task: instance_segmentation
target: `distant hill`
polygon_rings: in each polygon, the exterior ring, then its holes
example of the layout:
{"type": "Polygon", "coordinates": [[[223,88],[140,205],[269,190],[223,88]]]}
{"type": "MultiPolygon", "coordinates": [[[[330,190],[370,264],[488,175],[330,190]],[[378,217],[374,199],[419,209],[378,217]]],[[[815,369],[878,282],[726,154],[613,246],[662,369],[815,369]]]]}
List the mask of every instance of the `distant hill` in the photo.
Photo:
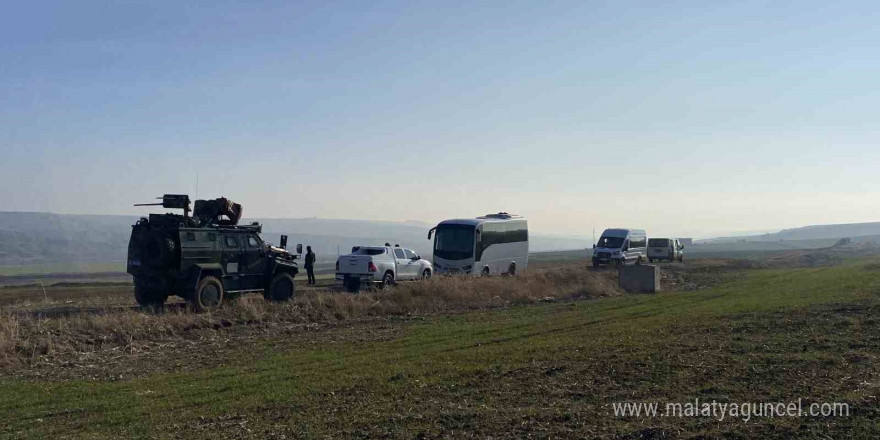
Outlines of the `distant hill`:
{"type": "Polygon", "coordinates": [[[64,215],[30,212],[0,212],[0,265],[32,265],[56,263],[77,263],[124,261],[127,249],[127,243],[131,225],[137,220],[137,216],[64,215]]]}
{"type": "Polygon", "coordinates": [[[873,222],[871,223],[841,224],[831,225],[817,225],[791,229],[786,229],[773,234],[766,234],[760,237],[770,241],[779,240],[794,240],[815,239],[857,237],[880,235],[880,222],[873,222]]]}
{"type": "Polygon", "coordinates": [[[776,242],[790,240],[814,240],[847,238],[868,237],[880,235],[880,222],[873,222],[869,223],[838,224],[830,225],[815,225],[781,230],[777,232],[758,235],[727,237],[722,237],[704,240],[700,240],[700,243],[711,244],[718,244],[726,242],[776,242]]]}
{"type": "MultiPolygon", "coordinates": [[[[125,262],[131,226],[140,217],[136,215],[75,215],[29,212],[0,212],[0,266],[34,266],[52,264],[72,264],[125,262]]],[[[302,219],[243,219],[242,223],[256,221],[263,224],[264,236],[268,241],[278,244],[280,234],[289,234],[289,245],[300,243],[311,245],[321,260],[335,260],[338,251],[345,254],[352,246],[389,243],[410,247],[424,255],[430,255],[432,244],[427,238],[429,225],[411,221],[398,223],[357,220],[343,220],[306,218],[302,219]]],[[[545,251],[583,249],[591,244],[586,238],[549,237],[532,234],[530,245],[533,251],[545,251]]]]}

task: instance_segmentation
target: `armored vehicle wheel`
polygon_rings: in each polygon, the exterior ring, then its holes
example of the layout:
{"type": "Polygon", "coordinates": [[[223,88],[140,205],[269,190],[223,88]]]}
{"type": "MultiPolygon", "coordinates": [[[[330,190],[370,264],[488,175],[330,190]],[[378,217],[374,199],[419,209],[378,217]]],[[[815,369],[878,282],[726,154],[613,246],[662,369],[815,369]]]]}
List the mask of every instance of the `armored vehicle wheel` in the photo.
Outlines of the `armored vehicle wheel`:
{"type": "Polygon", "coordinates": [[[219,308],[223,300],[223,287],[221,283],[216,277],[208,276],[202,278],[192,296],[186,300],[198,312],[213,310],[219,308]]]}
{"type": "Polygon", "coordinates": [[[294,279],[289,273],[278,273],[272,280],[265,294],[266,299],[273,301],[288,301],[294,296],[294,279]]]}
{"type": "Polygon", "coordinates": [[[142,278],[135,278],[134,283],[134,292],[135,298],[139,305],[143,307],[162,307],[167,298],[167,296],[154,283],[142,278]]]}

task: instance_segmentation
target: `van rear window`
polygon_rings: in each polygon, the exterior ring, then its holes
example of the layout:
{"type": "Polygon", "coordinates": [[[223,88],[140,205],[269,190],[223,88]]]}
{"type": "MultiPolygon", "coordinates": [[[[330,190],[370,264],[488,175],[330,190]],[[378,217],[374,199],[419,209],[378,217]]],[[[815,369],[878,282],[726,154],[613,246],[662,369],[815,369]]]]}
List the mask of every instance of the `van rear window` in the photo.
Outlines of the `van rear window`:
{"type": "Polygon", "coordinates": [[[357,249],[357,251],[352,253],[359,255],[368,255],[372,256],[384,254],[386,249],[382,248],[362,248],[364,247],[357,249]]]}
{"type": "Polygon", "coordinates": [[[669,240],[667,239],[650,239],[648,245],[650,247],[668,247],[669,245],[669,240]]]}

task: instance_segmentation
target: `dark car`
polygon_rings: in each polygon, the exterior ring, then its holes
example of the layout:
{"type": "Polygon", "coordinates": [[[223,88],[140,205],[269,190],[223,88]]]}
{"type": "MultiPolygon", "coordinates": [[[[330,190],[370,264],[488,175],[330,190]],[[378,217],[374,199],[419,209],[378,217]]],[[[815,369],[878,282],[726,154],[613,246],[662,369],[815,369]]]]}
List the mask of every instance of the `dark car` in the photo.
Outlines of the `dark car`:
{"type": "MultiPolygon", "coordinates": [[[[291,299],[294,294],[294,279],[298,272],[295,255],[286,250],[286,236],[282,236],[281,247],[270,246],[261,236],[262,227],[258,224],[238,225],[241,215],[241,206],[224,198],[196,201],[193,216],[189,215],[189,197],[185,195],[164,195],[161,203],[152,204],[174,209],[184,209],[184,214],[150,214],[148,218],[141,218],[133,227],[128,249],[127,272],[134,276],[135,298],[141,306],[162,306],[170,295],[181,296],[198,311],[217,308],[226,300],[247,292],[262,292],[267,300],[284,301],[291,299]]],[[[297,253],[301,253],[301,246],[297,246],[297,253]]]]}

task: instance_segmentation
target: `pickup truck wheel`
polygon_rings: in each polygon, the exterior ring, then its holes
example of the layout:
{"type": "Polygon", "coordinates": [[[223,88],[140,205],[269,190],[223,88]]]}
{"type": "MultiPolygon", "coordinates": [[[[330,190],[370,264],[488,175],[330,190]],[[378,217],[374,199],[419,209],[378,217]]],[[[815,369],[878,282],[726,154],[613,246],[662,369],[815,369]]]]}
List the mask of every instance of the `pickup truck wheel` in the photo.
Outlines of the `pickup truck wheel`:
{"type": "Polygon", "coordinates": [[[347,292],[354,293],[358,292],[360,289],[360,280],[347,277],[343,281],[343,286],[347,292]]]}
{"type": "Polygon", "coordinates": [[[382,286],[383,288],[387,288],[394,285],[395,280],[394,275],[392,272],[389,271],[384,274],[382,282],[382,286]]]}
{"type": "Polygon", "coordinates": [[[212,310],[219,308],[223,300],[223,287],[220,281],[215,276],[206,276],[200,280],[195,291],[188,300],[189,304],[198,312],[202,312],[212,310]]]}
{"type": "Polygon", "coordinates": [[[516,276],[516,265],[515,263],[511,263],[509,267],[508,274],[508,275],[512,277],[516,276]]]}
{"type": "Polygon", "coordinates": [[[482,270],[481,275],[484,276],[488,276],[490,275],[490,271],[489,267],[484,267],[482,270]]]}
{"type": "Polygon", "coordinates": [[[422,278],[425,279],[426,279],[430,278],[432,274],[431,273],[430,269],[425,269],[422,274],[422,278]]]}
{"type": "Polygon", "coordinates": [[[294,279],[289,273],[278,273],[272,280],[266,292],[266,297],[268,300],[277,302],[288,301],[294,296],[294,279]]]}

